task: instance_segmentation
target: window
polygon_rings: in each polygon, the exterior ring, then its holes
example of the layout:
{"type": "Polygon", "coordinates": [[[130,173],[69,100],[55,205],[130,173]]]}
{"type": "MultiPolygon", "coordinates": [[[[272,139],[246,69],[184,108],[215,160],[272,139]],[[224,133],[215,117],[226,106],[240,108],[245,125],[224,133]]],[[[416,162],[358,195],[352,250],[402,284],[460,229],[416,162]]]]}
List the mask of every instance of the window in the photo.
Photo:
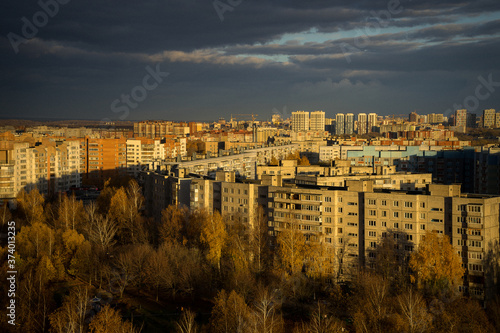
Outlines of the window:
{"type": "Polygon", "coordinates": [[[393,201],[393,206],[398,207],[399,206],[399,202],[397,201],[393,201]]]}
{"type": "Polygon", "coordinates": [[[425,219],[425,213],[420,213],[420,219],[425,219]]]}
{"type": "Polygon", "coordinates": [[[425,230],[425,224],[421,224],[420,226],[420,230],[425,230]]]}
{"type": "Polygon", "coordinates": [[[412,240],[412,235],[406,235],[406,239],[408,240],[412,240]]]}
{"type": "Polygon", "coordinates": [[[394,225],[394,228],[399,228],[399,224],[400,223],[396,222],[392,225],[394,225]]]}
{"type": "Polygon", "coordinates": [[[342,211],[342,207],[339,207],[338,210],[339,213],[342,213],[343,209],[342,211]]]}
{"type": "Polygon", "coordinates": [[[382,217],[386,217],[387,215],[387,211],[382,211],[381,214],[382,217]]]}
{"type": "Polygon", "coordinates": [[[386,200],[381,200],[381,204],[382,206],[386,206],[387,204],[386,200]]]}
{"type": "Polygon", "coordinates": [[[331,207],[325,207],[325,212],[331,212],[331,207]]]}
{"type": "Polygon", "coordinates": [[[387,223],[387,222],[384,221],[380,223],[383,225],[381,226],[386,227],[387,223]]]}
{"type": "Polygon", "coordinates": [[[420,205],[421,208],[425,208],[425,202],[421,202],[420,205]]]}
{"type": "Polygon", "coordinates": [[[343,218],[341,217],[338,218],[338,223],[342,223],[343,222],[343,218]]]}
{"type": "Polygon", "coordinates": [[[370,242],[370,247],[372,248],[376,248],[377,245],[376,242],[370,242]]]}
{"type": "Polygon", "coordinates": [[[412,230],[413,230],[413,225],[409,223],[408,223],[406,224],[405,225],[405,229],[412,230]]]}
{"type": "Polygon", "coordinates": [[[412,202],[405,201],[407,202],[404,203],[404,207],[408,208],[412,208],[412,202]]]}
{"type": "Polygon", "coordinates": [[[376,221],[370,220],[369,222],[369,226],[376,226],[376,221]]]}
{"type": "Polygon", "coordinates": [[[369,216],[376,216],[376,210],[369,210],[369,216]]]}
{"type": "Polygon", "coordinates": [[[412,217],[412,213],[408,213],[406,212],[405,211],[404,216],[406,219],[411,219],[412,217]]]}
{"type": "Polygon", "coordinates": [[[368,202],[368,204],[373,205],[375,205],[376,204],[376,200],[374,199],[369,199],[368,202]]]}
{"type": "Polygon", "coordinates": [[[338,202],[342,202],[342,197],[338,197],[338,202]]]}
{"type": "Polygon", "coordinates": [[[469,246],[472,247],[482,247],[482,242],[480,241],[470,240],[469,242],[469,246]]]}
{"type": "Polygon", "coordinates": [[[331,197],[325,197],[325,202],[331,202],[331,197]]]}
{"type": "Polygon", "coordinates": [[[338,232],[340,235],[343,231],[343,229],[342,228],[338,228],[338,232]]]}
{"type": "Polygon", "coordinates": [[[393,217],[398,218],[399,216],[399,212],[393,212],[393,217]]]}
{"type": "Polygon", "coordinates": [[[374,231],[369,231],[369,236],[372,237],[376,237],[376,232],[374,231]]]}

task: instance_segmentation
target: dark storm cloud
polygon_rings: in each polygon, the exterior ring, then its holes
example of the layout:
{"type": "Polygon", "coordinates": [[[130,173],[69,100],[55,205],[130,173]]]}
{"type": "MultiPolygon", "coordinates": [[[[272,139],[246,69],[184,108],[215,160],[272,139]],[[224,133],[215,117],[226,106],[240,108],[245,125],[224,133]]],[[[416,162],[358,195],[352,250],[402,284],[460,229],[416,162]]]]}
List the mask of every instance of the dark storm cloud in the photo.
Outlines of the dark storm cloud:
{"type": "Polygon", "coordinates": [[[243,0],[230,11],[224,12],[221,20],[211,1],[183,0],[146,0],[141,2],[128,0],[90,1],[72,0],[59,7],[59,12],[40,28],[34,39],[20,45],[17,55],[6,37],[11,32],[21,35],[24,17],[31,21],[40,8],[37,1],[5,2],[0,6],[0,61],[1,115],[12,113],[33,117],[42,113],[46,117],[98,118],[116,116],[110,110],[110,102],[140,83],[148,66],[159,65],[171,75],[130,114],[131,119],[149,118],[194,119],[216,119],[220,113],[243,112],[271,113],[272,108],[287,105],[289,110],[313,108],[334,111],[365,111],[369,109],[382,113],[411,109],[413,104],[423,108],[426,100],[438,112],[456,98],[457,92],[465,94],[478,75],[491,72],[496,74],[498,66],[500,22],[498,15],[500,2],[487,0],[473,1],[421,1],[373,0],[355,1],[243,0]],[[302,40],[281,42],[281,36],[303,32],[302,40]],[[315,40],[315,31],[333,33],[330,40],[315,40]],[[478,16],[496,13],[498,17],[478,20],[478,16]],[[369,30],[370,24],[382,24],[381,29],[369,30]],[[354,31],[363,38],[357,40],[350,36],[354,31]],[[340,45],[349,45],[348,54],[340,45]],[[401,87],[412,87],[403,91],[401,87]]]}

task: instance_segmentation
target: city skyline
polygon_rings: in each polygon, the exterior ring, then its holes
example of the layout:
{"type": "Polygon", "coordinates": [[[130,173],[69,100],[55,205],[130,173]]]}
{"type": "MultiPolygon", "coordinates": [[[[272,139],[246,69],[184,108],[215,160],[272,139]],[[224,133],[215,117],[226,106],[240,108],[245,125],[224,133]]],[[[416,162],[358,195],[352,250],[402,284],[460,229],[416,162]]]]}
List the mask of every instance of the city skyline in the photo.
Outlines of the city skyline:
{"type": "Polygon", "coordinates": [[[479,115],[483,109],[499,109],[500,72],[495,60],[499,56],[500,3],[488,1],[465,2],[357,1],[347,5],[340,2],[323,3],[281,2],[214,1],[205,3],[170,1],[161,5],[147,2],[102,3],[47,0],[25,4],[9,3],[3,5],[0,45],[2,71],[0,117],[43,118],[132,120],[157,119],[183,120],[229,118],[231,113],[258,113],[264,121],[276,111],[285,115],[285,110],[323,110],[326,114],[347,113],[407,114],[415,110],[418,114],[443,113],[448,117],[456,109],[466,108],[479,115]]]}

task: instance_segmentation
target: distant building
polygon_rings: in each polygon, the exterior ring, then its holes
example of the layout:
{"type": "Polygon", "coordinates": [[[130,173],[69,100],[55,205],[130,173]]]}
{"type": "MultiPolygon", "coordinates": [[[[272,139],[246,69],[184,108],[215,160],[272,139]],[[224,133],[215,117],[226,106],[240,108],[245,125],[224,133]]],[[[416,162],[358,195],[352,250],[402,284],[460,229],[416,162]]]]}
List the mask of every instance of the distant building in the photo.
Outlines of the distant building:
{"type": "Polygon", "coordinates": [[[321,111],[314,111],[310,113],[310,130],[313,131],[324,131],[325,129],[325,112],[321,111]]]}
{"type": "Polygon", "coordinates": [[[464,133],[467,127],[467,110],[465,109],[455,110],[454,124],[456,128],[462,128],[464,133]]]}
{"type": "Polygon", "coordinates": [[[354,115],[351,113],[347,113],[345,116],[345,134],[352,135],[354,132],[354,115]]]}
{"type": "Polygon", "coordinates": [[[344,114],[343,113],[340,113],[336,114],[336,127],[335,134],[338,135],[342,135],[344,134],[345,126],[344,114]]]}
{"type": "Polygon", "coordinates": [[[297,112],[292,112],[292,130],[296,132],[299,131],[305,131],[309,130],[309,121],[310,123],[309,116],[309,112],[303,111],[295,111],[297,112]]]}
{"type": "Polygon", "coordinates": [[[368,116],[367,132],[375,132],[378,130],[376,129],[377,123],[377,119],[378,117],[376,113],[369,113],[368,116]]]}
{"type": "Polygon", "coordinates": [[[409,122],[413,122],[417,123],[419,118],[419,115],[415,112],[411,112],[409,115],[409,122]]]}
{"type": "Polygon", "coordinates": [[[361,135],[366,134],[367,132],[367,117],[366,113],[359,113],[358,116],[357,129],[357,133],[361,135]]]}
{"type": "Polygon", "coordinates": [[[496,114],[494,109],[485,109],[487,110],[483,110],[482,123],[482,127],[487,128],[494,128],[496,124],[495,123],[495,116],[496,114]]]}
{"type": "Polygon", "coordinates": [[[476,114],[471,113],[467,113],[466,120],[466,127],[469,128],[476,128],[477,126],[477,118],[476,114]]]}

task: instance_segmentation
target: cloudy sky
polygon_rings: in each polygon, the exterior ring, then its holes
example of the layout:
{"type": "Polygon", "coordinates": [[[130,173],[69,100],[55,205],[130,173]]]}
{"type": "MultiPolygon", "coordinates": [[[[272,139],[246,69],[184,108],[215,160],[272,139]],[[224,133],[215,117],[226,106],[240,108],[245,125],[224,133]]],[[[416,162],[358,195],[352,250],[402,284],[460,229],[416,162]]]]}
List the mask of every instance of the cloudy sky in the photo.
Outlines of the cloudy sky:
{"type": "Polygon", "coordinates": [[[417,113],[448,113],[455,108],[464,106],[477,113],[486,108],[500,108],[500,0],[461,1],[457,0],[355,0],[351,1],[303,0],[141,0],[87,0],[5,1],[0,3],[0,117],[87,119],[128,119],[213,120],[233,114],[256,113],[263,121],[278,112],[286,115],[295,110],[324,110],[329,117],[338,112],[375,112],[382,115],[417,113]]]}

